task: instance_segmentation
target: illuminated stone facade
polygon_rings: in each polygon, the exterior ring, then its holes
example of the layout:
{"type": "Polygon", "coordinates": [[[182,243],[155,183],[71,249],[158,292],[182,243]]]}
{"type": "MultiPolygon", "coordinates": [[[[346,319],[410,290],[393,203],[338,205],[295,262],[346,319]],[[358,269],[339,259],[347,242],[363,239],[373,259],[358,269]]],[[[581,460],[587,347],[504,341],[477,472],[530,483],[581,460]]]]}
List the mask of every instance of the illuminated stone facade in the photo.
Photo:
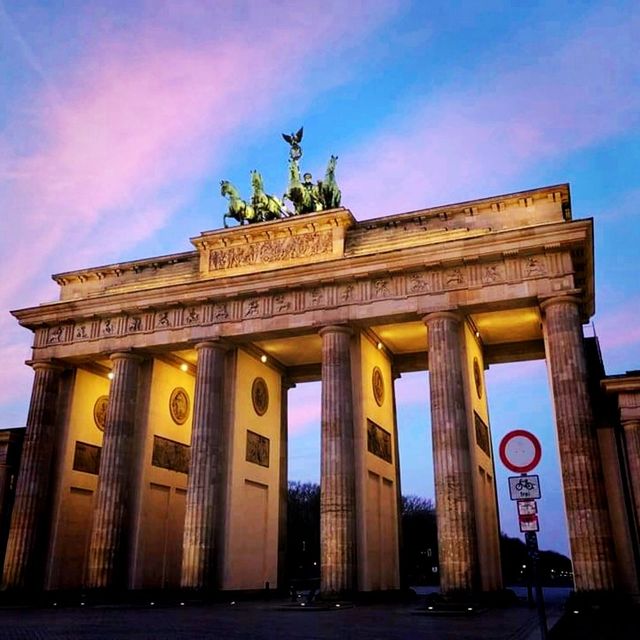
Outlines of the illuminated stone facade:
{"type": "Polygon", "coordinates": [[[321,590],[328,595],[399,588],[398,522],[399,486],[394,380],[401,372],[430,369],[437,513],[442,591],[491,591],[501,587],[497,506],[484,373],[490,364],[547,357],[557,417],[571,547],[578,590],[609,590],[616,579],[613,539],[597,441],[589,409],[571,400],[574,389],[588,406],[581,325],[594,313],[592,220],[572,220],[568,185],[557,186],[358,222],[346,208],[201,234],[192,240],[195,251],[55,275],[60,301],[13,312],[21,324],[33,331],[34,390],[4,569],[4,588],[144,588],[169,587],[247,589],[281,586],[285,520],[287,388],[299,381],[322,380],[321,513],[321,590]],[[573,464],[577,441],[586,465],[573,464]],[[570,363],[557,355],[572,352],[570,363]]]}

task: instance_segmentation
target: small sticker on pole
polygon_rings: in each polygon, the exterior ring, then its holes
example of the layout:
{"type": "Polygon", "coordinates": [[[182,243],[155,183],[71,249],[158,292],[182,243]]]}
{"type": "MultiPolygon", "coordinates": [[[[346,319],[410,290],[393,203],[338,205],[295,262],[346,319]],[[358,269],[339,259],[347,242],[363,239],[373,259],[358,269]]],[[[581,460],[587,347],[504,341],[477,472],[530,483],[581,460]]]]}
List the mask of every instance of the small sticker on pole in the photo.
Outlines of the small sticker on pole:
{"type": "Polygon", "coordinates": [[[535,500],[522,500],[517,502],[518,512],[519,516],[533,515],[537,514],[537,504],[535,500]]]}
{"type": "Polygon", "coordinates": [[[535,532],[539,531],[539,527],[538,516],[535,514],[531,515],[519,515],[519,526],[521,532],[535,532]]]}

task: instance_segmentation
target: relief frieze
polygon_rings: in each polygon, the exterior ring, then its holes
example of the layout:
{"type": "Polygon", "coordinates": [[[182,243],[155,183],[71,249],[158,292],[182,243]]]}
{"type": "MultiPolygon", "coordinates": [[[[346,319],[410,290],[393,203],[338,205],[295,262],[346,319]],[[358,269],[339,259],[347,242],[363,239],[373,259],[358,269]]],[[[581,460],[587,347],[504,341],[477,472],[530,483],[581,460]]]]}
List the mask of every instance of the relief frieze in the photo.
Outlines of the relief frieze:
{"type": "Polygon", "coordinates": [[[186,324],[190,325],[195,324],[199,324],[200,320],[200,313],[196,307],[191,307],[187,310],[185,320],[186,324]]]}
{"type": "Polygon", "coordinates": [[[142,318],[139,316],[132,316],[128,318],[127,328],[128,332],[136,332],[141,331],[142,327],[142,318]]]}
{"type": "Polygon", "coordinates": [[[228,304],[225,302],[221,303],[217,303],[214,307],[214,313],[213,313],[215,321],[227,320],[229,317],[228,304]]]}
{"type": "Polygon", "coordinates": [[[524,266],[524,277],[537,277],[546,275],[547,271],[544,263],[540,258],[530,257],[525,260],[524,266]]]}
{"type": "Polygon", "coordinates": [[[244,310],[243,317],[247,318],[250,317],[254,317],[260,315],[260,298],[256,298],[246,301],[244,305],[244,310]]]}
{"type": "Polygon", "coordinates": [[[218,300],[176,308],[174,301],[170,309],[98,318],[90,321],[82,320],[74,324],[65,323],[36,331],[36,346],[44,348],[65,344],[166,330],[180,330],[221,323],[235,322],[371,302],[434,294],[449,290],[486,286],[501,283],[564,274],[567,265],[563,263],[563,255],[552,255],[531,257],[509,256],[491,263],[476,263],[444,268],[431,267],[409,273],[354,279],[340,283],[314,284],[308,287],[301,286],[276,293],[241,298],[218,300]]]}
{"type": "Polygon", "coordinates": [[[504,280],[504,274],[503,270],[500,266],[496,265],[491,265],[484,267],[482,274],[482,284],[492,284],[504,280]]]}
{"type": "Polygon", "coordinates": [[[310,306],[315,307],[324,306],[325,300],[324,290],[319,287],[314,287],[309,293],[309,302],[310,306]]]}
{"type": "Polygon", "coordinates": [[[171,321],[169,317],[169,311],[163,311],[156,314],[156,327],[161,328],[167,328],[171,327],[171,321]]]}
{"type": "Polygon", "coordinates": [[[424,293],[429,291],[430,287],[425,275],[423,274],[414,274],[409,275],[407,285],[407,290],[411,293],[424,293]]]}
{"type": "Polygon", "coordinates": [[[353,300],[355,287],[353,284],[348,284],[340,288],[340,293],[339,297],[342,302],[350,302],[353,300]]]}
{"type": "Polygon", "coordinates": [[[109,337],[114,334],[115,330],[115,324],[113,318],[107,318],[102,322],[101,327],[101,335],[109,337]]]}
{"type": "Polygon", "coordinates": [[[333,247],[332,232],[306,233],[288,237],[272,239],[247,245],[239,245],[212,250],[209,254],[209,270],[216,270],[232,269],[257,264],[270,264],[333,253],[333,247]]]}
{"type": "Polygon", "coordinates": [[[279,313],[285,313],[291,310],[291,301],[287,295],[280,294],[273,297],[273,303],[272,308],[274,312],[279,313]]]}
{"type": "Polygon", "coordinates": [[[63,338],[63,331],[64,331],[62,326],[58,326],[49,329],[48,338],[48,344],[54,344],[59,343],[64,341],[63,338]]]}
{"type": "Polygon", "coordinates": [[[386,297],[390,297],[392,294],[390,287],[390,281],[387,279],[379,279],[374,281],[373,286],[373,293],[376,298],[386,297]]]}
{"type": "Polygon", "coordinates": [[[465,273],[466,269],[460,268],[454,268],[446,271],[445,278],[446,285],[454,287],[464,284],[466,282],[465,273]]]}
{"type": "Polygon", "coordinates": [[[75,338],[82,340],[90,338],[89,328],[85,323],[80,325],[76,325],[75,338]]]}

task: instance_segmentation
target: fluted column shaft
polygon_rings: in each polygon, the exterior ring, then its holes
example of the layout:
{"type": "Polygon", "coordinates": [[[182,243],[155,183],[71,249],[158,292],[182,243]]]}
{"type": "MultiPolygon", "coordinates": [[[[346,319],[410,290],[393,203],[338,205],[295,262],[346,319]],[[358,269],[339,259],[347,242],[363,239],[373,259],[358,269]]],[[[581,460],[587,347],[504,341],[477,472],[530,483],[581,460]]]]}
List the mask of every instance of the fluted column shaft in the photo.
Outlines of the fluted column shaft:
{"type": "Polygon", "coordinates": [[[588,387],[587,367],[579,309],[579,300],[568,295],[547,300],[541,306],[544,312],[544,327],[546,340],[547,360],[551,381],[561,462],[565,501],[576,591],[608,590],[613,588],[613,575],[614,567],[612,538],[599,453],[588,387]]]}
{"type": "Polygon", "coordinates": [[[62,368],[49,363],[37,362],[32,365],[35,373],[26,430],[4,565],[3,589],[36,589],[42,586],[46,542],[44,538],[47,528],[43,520],[46,515],[49,492],[51,467],[56,436],[56,424],[59,386],[62,368]]]}
{"type": "Polygon", "coordinates": [[[640,420],[624,420],[622,424],[624,432],[629,476],[635,511],[636,525],[640,530],[640,420]]]}
{"type": "Polygon", "coordinates": [[[428,330],[429,381],[430,387],[433,450],[440,575],[440,587],[443,593],[471,591],[477,587],[479,571],[468,428],[468,419],[465,398],[463,376],[461,319],[457,314],[449,312],[437,312],[424,317],[428,330]]]}
{"type": "Polygon", "coordinates": [[[322,339],[321,450],[321,592],[327,596],[344,595],[356,589],[355,472],[354,429],[350,349],[351,330],[347,327],[330,326],[319,331],[322,339]]]}
{"type": "Polygon", "coordinates": [[[139,373],[141,358],[133,353],[116,353],[111,356],[113,378],[111,383],[100,463],[99,476],[90,542],[87,585],[91,588],[126,588],[128,575],[128,546],[130,531],[134,444],[139,373]]]}
{"type": "Polygon", "coordinates": [[[207,342],[196,345],[198,356],[191,444],[191,450],[183,542],[181,585],[187,588],[216,588],[216,521],[219,517],[220,487],[223,463],[222,454],[222,441],[224,426],[224,391],[226,348],[220,343],[207,342]]]}

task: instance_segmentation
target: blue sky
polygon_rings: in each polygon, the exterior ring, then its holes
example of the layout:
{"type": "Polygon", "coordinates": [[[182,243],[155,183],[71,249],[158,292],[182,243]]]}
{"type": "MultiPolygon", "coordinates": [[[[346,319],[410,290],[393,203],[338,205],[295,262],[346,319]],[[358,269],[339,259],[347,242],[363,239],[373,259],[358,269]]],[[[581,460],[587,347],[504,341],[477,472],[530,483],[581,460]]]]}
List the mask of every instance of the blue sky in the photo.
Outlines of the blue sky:
{"type": "MultiPolygon", "coordinates": [[[[50,273],[191,249],[188,238],[220,226],[225,204],[218,194],[219,181],[226,178],[248,192],[250,169],[261,169],[268,190],[281,194],[286,184],[286,147],[279,134],[305,125],[303,165],[319,175],[331,152],[339,156],[337,174],[345,205],[360,219],[565,182],[571,183],[574,218],[594,217],[596,260],[596,329],[610,374],[640,367],[640,293],[637,283],[640,143],[640,5],[631,2],[480,2],[320,2],[92,1],[39,2],[0,0],[0,250],[6,270],[0,282],[0,425],[25,424],[32,374],[22,363],[29,355],[30,336],[7,312],[57,297],[50,273]]],[[[491,367],[487,379],[495,447],[500,436],[514,427],[530,428],[544,440],[541,545],[567,551],[551,408],[544,362],[491,367]]],[[[398,388],[404,492],[432,496],[427,375],[404,376],[398,388]]],[[[319,463],[317,385],[293,390],[292,478],[317,480],[319,463]]],[[[498,478],[504,530],[516,533],[503,475],[498,478]]]]}

